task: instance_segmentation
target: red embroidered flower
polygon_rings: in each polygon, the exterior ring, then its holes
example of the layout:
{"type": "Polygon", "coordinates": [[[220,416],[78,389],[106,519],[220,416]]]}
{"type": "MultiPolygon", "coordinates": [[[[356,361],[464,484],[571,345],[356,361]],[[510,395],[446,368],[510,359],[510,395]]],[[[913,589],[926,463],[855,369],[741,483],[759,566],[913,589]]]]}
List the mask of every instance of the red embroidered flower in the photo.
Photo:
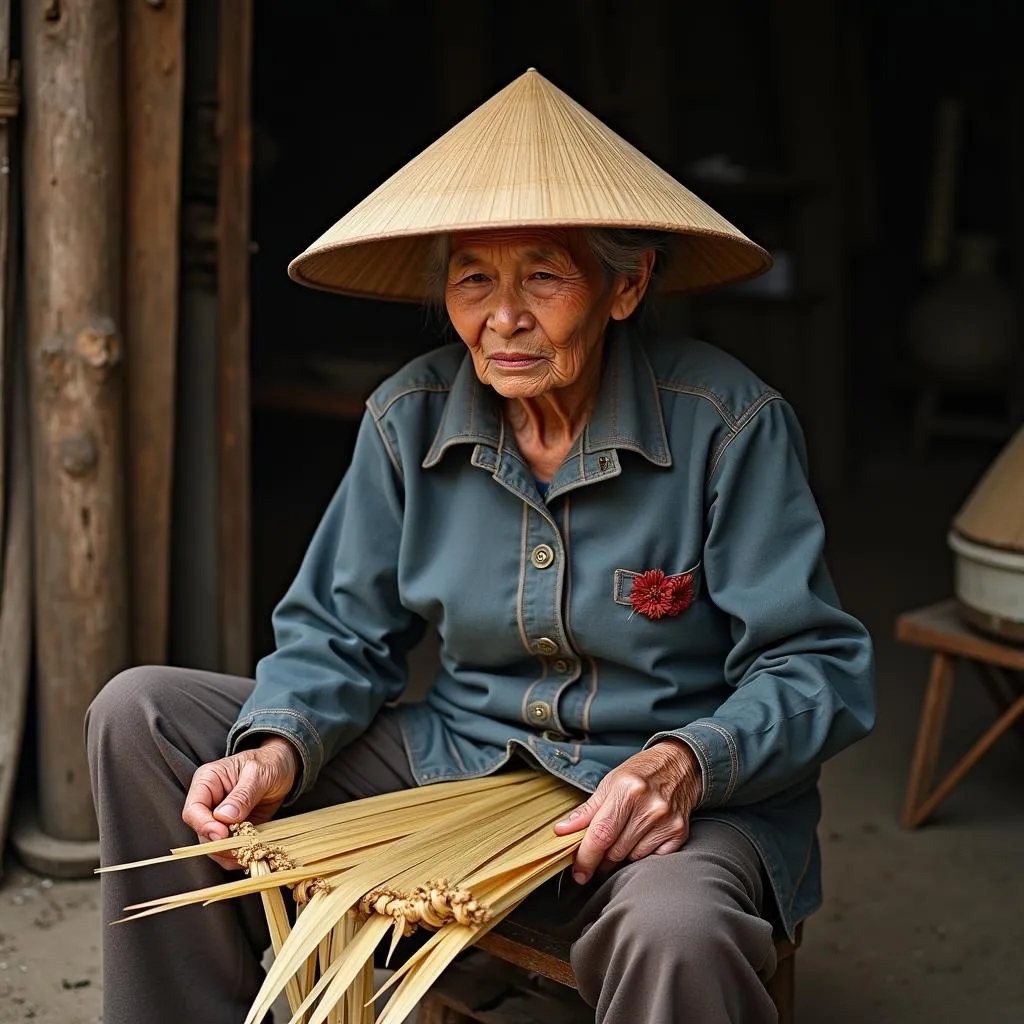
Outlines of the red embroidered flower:
{"type": "Polygon", "coordinates": [[[630,599],[630,603],[634,611],[655,620],[668,616],[677,616],[687,609],[693,601],[694,593],[692,572],[679,576],[669,577],[660,569],[652,569],[637,575],[634,579],[630,599]]]}
{"type": "Polygon", "coordinates": [[[667,613],[672,616],[679,615],[690,606],[694,598],[694,579],[693,572],[674,577],[669,581],[673,584],[674,592],[673,604],[667,613]]]}

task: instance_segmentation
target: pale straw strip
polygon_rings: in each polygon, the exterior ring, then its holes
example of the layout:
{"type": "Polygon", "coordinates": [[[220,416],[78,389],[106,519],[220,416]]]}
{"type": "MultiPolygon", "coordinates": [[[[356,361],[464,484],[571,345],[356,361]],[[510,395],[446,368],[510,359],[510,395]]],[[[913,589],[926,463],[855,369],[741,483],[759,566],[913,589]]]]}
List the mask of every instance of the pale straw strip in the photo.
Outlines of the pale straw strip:
{"type": "MultiPolygon", "coordinates": [[[[337,1003],[341,996],[349,987],[367,962],[372,965],[373,952],[390,926],[384,918],[373,917],[359,926],[352,940],[339,956],[333,959],[328,971],[323,974],[298,1010],[303,1013],[317,1006],[326,1008],[337,1003]]],[[[300,1024],[297,1013],[287,1024],[300,1024]]]]}
{"type": "MultiPolygon", "coordinates": [[[[305,835],[309,829],[319,827],[318,822],[334,825],[340,825],[394,811],[410,808],[418,808],[533,780],[537,777],[536,771],[511,772],[464,781],[443,783],[385,794],[301,814],[273,820],[255,828],[268,843],[305,835]]],[[[106,873],[166,863],[182,858],[234,852],[249,841],[244,837],[231,836],[226,839],[174,848],[167,855],[97,868],[95,873],[106,873]]]]}

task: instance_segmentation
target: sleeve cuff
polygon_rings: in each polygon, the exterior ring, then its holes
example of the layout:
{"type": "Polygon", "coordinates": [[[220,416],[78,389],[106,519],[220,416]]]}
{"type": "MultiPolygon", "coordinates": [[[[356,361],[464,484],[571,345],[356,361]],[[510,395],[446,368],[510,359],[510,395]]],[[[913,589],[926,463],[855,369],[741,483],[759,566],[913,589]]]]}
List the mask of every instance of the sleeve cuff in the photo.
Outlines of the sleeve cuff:
{"type": "Polygon", "coordinates": [[[292,790],[284,802],[285,806],[292,803],[313,786],[324,763],[324,753],[322,740],[310,721],[302,715],[291,709],[265,709],[249,713],[238,719],[229,732],[226,752],[228,756],[257,745],[263,736],[276,735],[288,740],[296,748],[301,762],[299,775],[292,790]]]}
{"type": "Polygon", "coordinates": [[[739,749],[735,738],[729,730],[717,723],[704,720],[694,722],[679,730],[664,731],[656,734],[645,743],[644,750],[665,738],[673,738],[686,743],[694,753],[701,768],[702,780],[702,795],[696,809],[720,806],[728,802],[736,787],[739,779],[739,749]]]}

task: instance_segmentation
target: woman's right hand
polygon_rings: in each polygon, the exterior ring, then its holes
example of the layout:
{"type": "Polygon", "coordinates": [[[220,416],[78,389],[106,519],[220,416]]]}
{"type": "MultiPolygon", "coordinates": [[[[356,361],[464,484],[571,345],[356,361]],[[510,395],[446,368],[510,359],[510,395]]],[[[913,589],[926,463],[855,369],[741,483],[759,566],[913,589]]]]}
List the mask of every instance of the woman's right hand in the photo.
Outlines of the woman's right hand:
{"type": "MultiPolygon", "coordinates": [[[[196,832],[201,843],[229,837],[229,825],[248,820],[257,825],[273,817],[294,785],[301,763],[297,749],[285,738],[269,735],[260,746],[201,766],[195,772],[185,802],[181,819],[196,832]]],[[[236,870],[240,867],[232,855],[211,854],[211,858],[227,870],[236,870]]]]}

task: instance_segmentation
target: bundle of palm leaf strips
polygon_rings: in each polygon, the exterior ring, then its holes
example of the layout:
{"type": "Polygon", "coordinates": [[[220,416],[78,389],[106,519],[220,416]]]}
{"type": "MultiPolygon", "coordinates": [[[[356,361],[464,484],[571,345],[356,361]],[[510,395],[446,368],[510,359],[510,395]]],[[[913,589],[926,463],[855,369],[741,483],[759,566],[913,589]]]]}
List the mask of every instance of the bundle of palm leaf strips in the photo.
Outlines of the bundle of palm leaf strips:
{"type": "Polygon", "coordinates": [[[248,875],[217,885],[128,907],[130,920],[197,903],[205,904],[260,892],[276,957],[244,1023],[261,1022],[280,993],[285,991],[293,1014],[290,1024],[373,1024],[375,999],[388,988],[398,985],[376,1024],[400,1024],[453,959],[511,912],[527,895],[571,863],[584,833],[557,837],[551,827],[581,801],[579,791],[555,778],[527,771],[504,773],[482,779],[436,784],[356,801],[255,826],[248,822],[233,827],[230,838],[173,850],[170,855],[100,870],[121,870],[214,853],[233,853],[248,875]],[[420,928],[434,932],[377,993],[373,991],[374,949],[391,933],[389,960],[401,938],[420,928]],[[289,890],[298,907],[292,927],[283,891],[289,890]]]}

